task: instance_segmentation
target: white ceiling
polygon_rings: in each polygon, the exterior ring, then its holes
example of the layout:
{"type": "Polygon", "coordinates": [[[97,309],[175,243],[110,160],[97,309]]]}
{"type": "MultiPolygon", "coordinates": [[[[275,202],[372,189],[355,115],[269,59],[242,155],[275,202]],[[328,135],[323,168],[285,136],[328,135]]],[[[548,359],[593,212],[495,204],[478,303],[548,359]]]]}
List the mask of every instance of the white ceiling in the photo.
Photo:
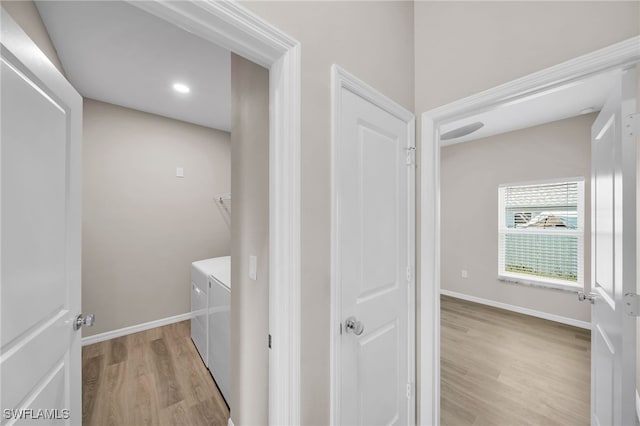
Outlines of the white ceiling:
{"type": "Polygon", "coordinates": [[[119,1],[53,1],[44,0],[35,2],[69,80],[82,96],[221,130],[230,131],[230,52],[212,44],[126,3],[119,1]],[[181,94],[173,90],[172,85],[177,82],[187,84],[191,90],[189,94],[181,94]]]}
{"type": "Polygon", "coordinates": [[[468,117],[444,124],[440,128],[440,134],[456,129],[475,122],[484,122],[484,127],[466,136],[442,141],[443,146],[479,139],[494,135],[547,123],[580,115],[583,110],[591,108],[595,111],[600,111],[619,71],[615,70],[610,72],[596,75],[586,79],[537,93],[521,99],[501,105],[493,109],[468,117]]]}

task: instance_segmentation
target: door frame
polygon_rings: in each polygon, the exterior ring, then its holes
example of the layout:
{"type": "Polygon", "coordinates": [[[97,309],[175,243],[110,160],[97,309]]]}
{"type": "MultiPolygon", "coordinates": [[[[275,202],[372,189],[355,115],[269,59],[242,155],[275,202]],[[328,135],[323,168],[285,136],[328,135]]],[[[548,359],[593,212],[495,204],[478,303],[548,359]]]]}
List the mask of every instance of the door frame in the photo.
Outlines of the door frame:
{"type": "Polygon", "coordinates": [[[269,425],[300,424],[300,205],[300,43],[234,1],[211,1],[193,0],[174,2],[125,0],[130,4],[269,69],[269,105],[270,113],[269,166],[269,331],[273,339],[269,355],[269,425]]]}
{"type": "MultiPolygon", "coordinates": [[[[331,302],[330,325],[330,425],[340,425],[340,372],[341,350],[340,341],[341,307],[341,290],[337,278],[339,264],[338,253],[338,225],[335,219],[337,215],[337,185],[336,180],[337,170],[336,147],[340,140],[341,90],[346,89],[368,101],[392,115],[407,123],[409,145],[415,147],[415,118],[414,114],[334,63],[331,68],[331,246],[330,298],[331,302]]],[[[408,355],[409,375],[412,379],[412,384],[409,414],[409,424],[415,424],[416,393],[415,388],[415,328],[416,324],[415,307],[415,240],[410,240],[408,253],[411,264],[411,277],[409,290],[408,313],[409,324],[408,335],[408,355]]],[[[414,187],[410,188],[408,212],[409,216],[408,231],[410,235],[415,235],[415,167],[410,167],[409,172],[409,180],[414,182],[414,187]]]]}
{"type": "Polygon", "coordinates": [[[420,264],[421,268],[420,293],[420,339],[419,354],[421,366],[420,381],[419,424],[440,424],[440,220],[440,150],[439,127],[443,124],[498,107],[506,103],[541,95],[550,90],[604,71],[631,66],[640,62],[640,35],[614,44],[479,93],[425,112],[421,116],[422,133],[421,138],[421,201],[420,264]]]}

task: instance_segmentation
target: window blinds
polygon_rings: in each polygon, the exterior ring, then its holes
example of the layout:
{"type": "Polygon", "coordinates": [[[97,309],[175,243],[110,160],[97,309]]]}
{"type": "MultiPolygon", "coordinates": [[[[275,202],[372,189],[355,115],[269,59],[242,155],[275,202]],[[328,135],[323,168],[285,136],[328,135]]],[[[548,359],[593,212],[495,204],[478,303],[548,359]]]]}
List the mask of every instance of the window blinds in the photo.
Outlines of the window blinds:
{"type": "Polygon", "coordinates": [[[570,181],[530,185],[508,186],[500,186],[499,269],[499,275],[509,278],[522,278],[545,282],[576,285],[582,285],[583,253],[583,181],[570,181]]]}

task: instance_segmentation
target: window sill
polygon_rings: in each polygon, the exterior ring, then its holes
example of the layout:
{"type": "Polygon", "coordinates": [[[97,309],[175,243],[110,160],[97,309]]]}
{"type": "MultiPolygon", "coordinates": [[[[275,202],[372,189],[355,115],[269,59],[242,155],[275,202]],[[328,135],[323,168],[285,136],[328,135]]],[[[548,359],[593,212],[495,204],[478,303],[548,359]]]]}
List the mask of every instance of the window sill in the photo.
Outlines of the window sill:
{"type": "Polygon", "coordinates": [[[567,292],[577,293],[585,290],[582,284],[573,284],[548,281],[532,279],[518,276],[504,275],[499,275],[498,280],[506,283],[524,285],[534,287],[549,289],[567,292]]]}

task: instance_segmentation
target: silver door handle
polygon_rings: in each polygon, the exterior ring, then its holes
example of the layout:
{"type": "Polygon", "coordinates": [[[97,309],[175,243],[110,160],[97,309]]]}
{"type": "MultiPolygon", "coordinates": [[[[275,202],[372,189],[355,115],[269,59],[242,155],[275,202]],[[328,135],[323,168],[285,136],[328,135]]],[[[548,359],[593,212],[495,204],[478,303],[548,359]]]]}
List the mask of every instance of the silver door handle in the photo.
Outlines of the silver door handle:
{"type": "Polygon", "coordinates": [[[73,323],[73,329],[77,331],[78,330],[84,325],[85,326],[90,327],[94,325],[95,321],[95,316],[94,314],[90,314],[84,315],[80,314],[78,315],[77,315],[73,323]]]}
{"type": "Polygon", "coordinates": [[[579,301],[583,301],[587,300],[592,304],[594,304],[597,294],[595,293],[589,293],[585,294],[584,292],[580,291],[578,293],[578,299],[579,301]]]}
{"type": "Polygon", "coordinates": [[[345,322],[345,328],[347,333],[351,332],[358,336],[362,334],[364,330],[364,326],[362,322],[358,321],[354,316],[347,318],[345,322]]]}

